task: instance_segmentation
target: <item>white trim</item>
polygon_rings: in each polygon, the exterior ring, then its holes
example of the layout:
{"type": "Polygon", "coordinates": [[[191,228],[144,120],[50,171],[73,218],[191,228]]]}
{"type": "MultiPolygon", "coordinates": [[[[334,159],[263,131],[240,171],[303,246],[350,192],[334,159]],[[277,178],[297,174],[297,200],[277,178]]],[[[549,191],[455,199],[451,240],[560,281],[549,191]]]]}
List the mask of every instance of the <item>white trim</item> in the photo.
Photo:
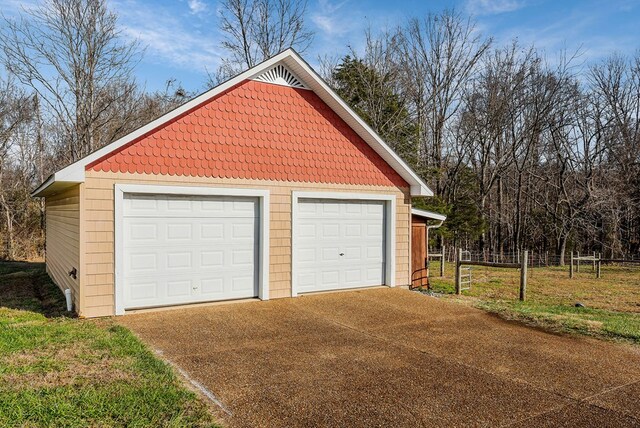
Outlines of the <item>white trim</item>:
{"type": "Polygon", "coordinates": [[[114,248],[115,272],[114,282],[115,290],[115,315],[121,315],[125,314],[124,299],[124,288],[122,284],[123,268],[123,199],[125,193],[150,194],[191,195],[214,196],[242,196],[259,198],[260,214],[260,229],[258,285],[258,297],[262,300],[269,300],[269,250],[270,246],[269,237],[270,222],[269,218],[270,206],[270,191],[253,189],[237,188],[170,186],[159,185],[114,184],[114,221],[115,225],[114,248]]]}
{"type": "Polygon", "coordinates": [[[423,210],[412,208],[411,210],[411,214],[424,218],[434,220],[442,221],[446,220],[447,216],[442,214],[436,213],[431,211],[423,210]]]}
{"type": "Polygon", "coordinates": [[[50,186],[55,180],[55,174],[51,174],[43,183],[34,190],[31,192],[31,196],[34,197],[42,191],[50,186]]]}
{"type": "Polygon", "coordinates": [[[296,274],[296,226],[298,206],[299,199],[359,200],[380,201],[385,202],[385,285],[391,287],[395,287],[396,277],[396,195],[380,194],[352,193],[348,192],[323,192],[301,191],[292,191],[291,220],[291,296],[296,298],[297,294],[296,274]]]}
{"type": "Polygon", "coordinates": [[[251,78],[254,80],[284,86],[292,87],[300,89],[309,89],[290,69],[282,64],[276,64],[276,65],[260,73],[260,74],[251,78]]]}
{"type": "Polygon", "coordinates": [[[59,181],[73,183],[84,182],[86,166],[148,133],[229,89],[245,80],[252,79],[279,63],[286,65],[294,75],[298,77],[303,84],[312,90],[344,120],[410,185],[411,195],[416,196],[432,196],[433,193],[414,171],[361,119],[318,75],[293,49],[287,49],[279,54],[200,95],[188,102],[142,127],[57,172],[33,192],[33,196],[38,196],[52,184],[59,181]]]}

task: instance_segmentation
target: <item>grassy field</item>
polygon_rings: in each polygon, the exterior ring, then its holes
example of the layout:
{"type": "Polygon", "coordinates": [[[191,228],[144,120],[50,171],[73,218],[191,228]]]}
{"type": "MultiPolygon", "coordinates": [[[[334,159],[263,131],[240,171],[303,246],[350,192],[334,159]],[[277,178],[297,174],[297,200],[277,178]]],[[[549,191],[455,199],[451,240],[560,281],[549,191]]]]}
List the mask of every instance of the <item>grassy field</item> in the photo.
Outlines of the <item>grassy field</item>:
{"type": "Polygon", "coordinates": [[[80,320],[65,316],[63,294],[50,281],[41,264],[31,263],[0,263],[0,427],[212,427],[216,425],[205,404],[182,384],[168,365],[158,359],[136,338],[126,329],[108,320],[80,320]]]}
{"type": "MultiPolygon", "coordinates": [[[[581,270],[573,279],[569,278],[568,267],[530,268],[528,273],[527,302],[518,302],[519,284],[519,270],[472,267],[472,287],[460,296],[454,295],[454,264],[449,262],[446,266],[445,278],[430,278],[433,290],[445,298],[472,305],[497,314],[504,318],[519,320],[532,325],[557,331],[581,333],[603,338],[622,340],[640,344],[640,267],[602,266],[602,279],[596,279],[590,264],[581,266],[581,270]],[[578,302],[584,304],[583,308],[574,306],[578,302]]],[[[431,262],[431,273],[439,273],[439,263],[431,262]]]]}

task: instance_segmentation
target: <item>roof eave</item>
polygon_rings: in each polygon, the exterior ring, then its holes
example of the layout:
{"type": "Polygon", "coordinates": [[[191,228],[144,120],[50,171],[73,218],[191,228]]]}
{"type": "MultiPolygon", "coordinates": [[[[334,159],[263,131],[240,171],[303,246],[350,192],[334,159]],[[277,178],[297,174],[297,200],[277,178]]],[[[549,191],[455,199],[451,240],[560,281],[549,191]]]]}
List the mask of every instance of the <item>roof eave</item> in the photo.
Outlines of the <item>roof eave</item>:
{"type": "Polygon", "coordinates": [[[83,182],[85,179],[79,180],[72,180],[67,178],[61,179],[58,172],[50,176],[37,188],[31,192],[31,197],[44,197],[52,195],[58,193],[83,182]]]}
{"type": "Polygon", "coordinates": [[[446,220],[447,216],[439,213],[431,212],[433,211],[422,210],[414,208],[412,208],[411,211],[412,215],[415,215],[419,217],[428,219],[433,220],[441,221],[442,222],[446,220]]]}

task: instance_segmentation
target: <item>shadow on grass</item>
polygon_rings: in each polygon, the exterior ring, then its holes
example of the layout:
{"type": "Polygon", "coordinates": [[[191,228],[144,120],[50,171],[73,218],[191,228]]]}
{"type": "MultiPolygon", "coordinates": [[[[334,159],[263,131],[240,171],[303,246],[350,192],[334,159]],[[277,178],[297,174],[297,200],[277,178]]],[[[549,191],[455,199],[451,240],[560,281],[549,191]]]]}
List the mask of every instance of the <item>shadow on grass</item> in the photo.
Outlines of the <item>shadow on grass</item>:
{"type": "Polygon", "coordinates": [[[74,317],[73,313],[67,312],[65,299],[62,292],[51,280],[46,272],[44,263],[9,261],[0,261],[0,307],[37,312],[48,318],[61,317],[74,317]]]}

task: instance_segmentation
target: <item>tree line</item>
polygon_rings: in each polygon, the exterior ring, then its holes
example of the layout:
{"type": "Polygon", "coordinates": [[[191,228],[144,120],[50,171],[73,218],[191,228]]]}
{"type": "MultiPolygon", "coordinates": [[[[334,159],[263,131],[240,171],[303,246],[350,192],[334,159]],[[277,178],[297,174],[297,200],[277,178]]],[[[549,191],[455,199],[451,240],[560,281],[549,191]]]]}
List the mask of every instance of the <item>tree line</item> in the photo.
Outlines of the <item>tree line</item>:
{"type": "MultiPolygon", "coordinates": [[[[416,199],[415,205],[446,213],[449,217],[432,242],[497,253],[527,248],[563,254],[570,249],[598,251],[617,257],[640,252],[640,54],[631,57],[615,54],[595,64],[582,64],[580,54],[560,53],[550,60],[534,47],[512,43],[503,47],[478,32],[473,19],[451,9],[408,20],[397,28],[379,32],[366,31],[364,49],[341,57],[319,58],[322,77],[433,187],[435,198],[416,199]]],[[[121,36],[117,16],[104,0],[47,0],[13,18],[3,18],[0,41],[0,132],[0,258],[35,258],[43,253],[43,203],[28,196],[31,190],[51,173],[143,125],[193,96],[170,78],[164,90],[149,92],[133,78],[145,47],[121,36]]],[[[218,9],[224,59],[205,85],[211,86],[291,46],[303,51],[313,44],[313,34],[305,23],[307,2],[292,0],[224,0],[218,9]]]]}
{"type": "Polygon", "coordinates": [[[640,52],[630,57],[614,53],[593,65],[581,62],[580,53],[561,52],[550,60],[535,48],[514,42],[503,47],[480,35],[470,18],[451,10],[410,20],[405,25],[382,34],[367,34],[364,52],[353,52],[345,58],[325,58],[323,67],[325,78],[433,188],[436,198],[417,201],[417,205],[445,213],[450,216],[434,238],[433,246],[443,243],[493,254],[530,249],[557,254],[561,264],[567,251],[597,251],[612,257],[638,255],[640,244],[640,52]]]}

